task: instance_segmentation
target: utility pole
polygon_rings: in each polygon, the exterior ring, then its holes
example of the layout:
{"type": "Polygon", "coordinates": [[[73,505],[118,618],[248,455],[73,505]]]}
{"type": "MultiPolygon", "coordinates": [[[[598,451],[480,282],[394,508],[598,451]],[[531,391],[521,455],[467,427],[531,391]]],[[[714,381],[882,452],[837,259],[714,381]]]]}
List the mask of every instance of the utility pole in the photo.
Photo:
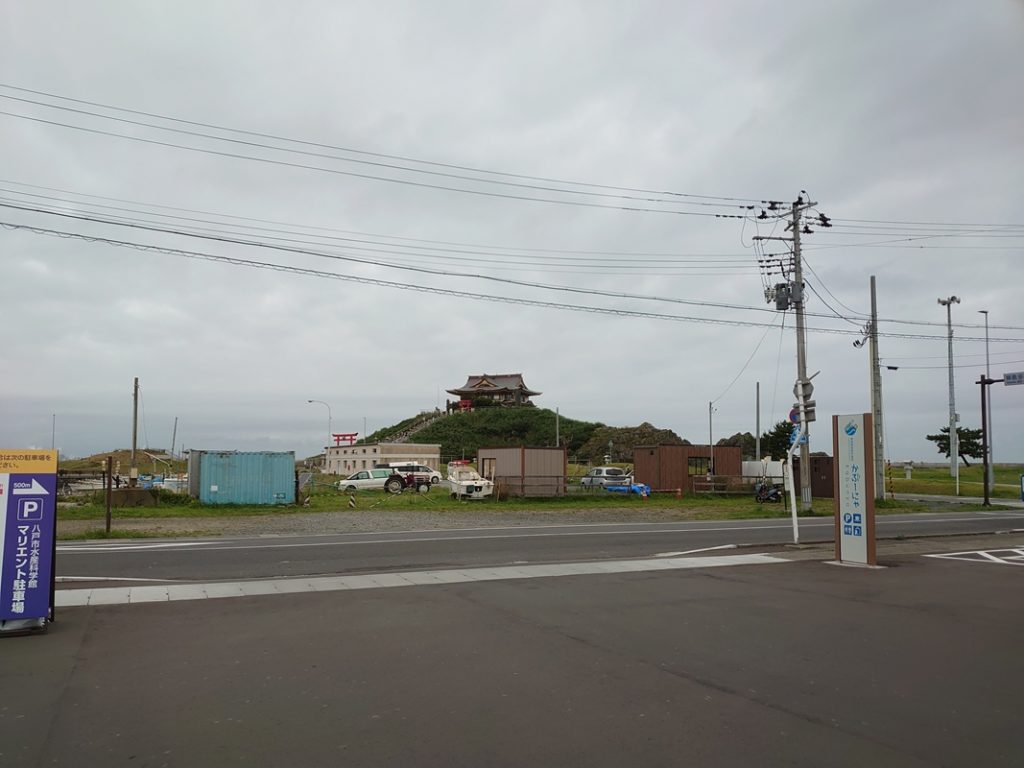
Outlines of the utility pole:
{"type": "Polygon", "coordinates": [[[755,460],[760,463],[761,460],[761,440],[760,417],[760,383],[756,381],[756,398],[755,449],[755,460]]]}
{"type": "Polygon", "coordinates": [[[174,450],[176,442],[176,433],[178,421],[178,417],[175,417],[173,429],[172,434],[172,439],[170,455],[173,461],[175,455],[174,450]]]}
{"type": "Polygon", "coordinates": [[[874,440],[874,487],[876,500],[885,498],[885,474],[883,414],[882,385],[879,359],[878,340],[878,324],[875,275],[870,277],[870,291],[871,315],[868,338],[871,372],[871,400],[874,440]]]}
{"type": "Polygon", "coordinates": [[[129,483],[129,487],[136,487],[138,478],[137,459],[136,461],[137,440],[138,404],[139,382],[138,377],[135,377],[133,388],[133,410],[132,441],[130,461],[129,483]]]}
{"type": "Polygon", "coordinates": [[[560,447],[560,418],[559,409],[560,408],[556,407],[555,419],[556,437],[556,447],[560,447]]]}
{"type": "MultiPolygon", "coordinates": [[[[799,197],[792,205],[792,219],[794,270],[794,282],[792,293],[796,319],[798,382],[807,382],[806,347],[806,334],[804,312],[805,308],[800,235],[800,222],[803,200],[799,197]]],[[[809,439],[809,431],[804,410],[801,406],[800,413],[805,435],[808,439],[800,445],[800,466],[801,504],[803,511],[810,511],[812,502],[809,439]]],[[[810,397],[808,391],[804,397],[810,397]]]]}
{"type": "Polygon", "coordinates": [[[714,475],[714,452],[712,416],[713,410],[713,403],[709,401],[708,407],[709,427],[709,440],[710,454],[708,474],[709,474],[709,481],[714,475]]]}
{"type": "MultiPolygon", "coordinates": [[[[801,505],[803,511],[810,511],[812,500],[809,436],[809,423],[815,420],[815,403],[811,398],[814,386],[807,375],[805,311],[805,296],[801,252],[801,235],[813,232],[807,224],[802,225],[802,217],[805,211],[817,205],[807,197],[806,190],[790,205],[788,229],[792,236],[756,236],[752,239],[759,242],[774,240],[792,242],[792,279],[787,265],[770,253],[764,255],[758,260],[766,274],[780,273],[785,281],[773,285],[765,284],[765,297],[770,302],[774,301],[776,309],[783,311],[792,307],[796,315],[797,375],[794,391],[797,401],[795,406],[800,416],[799,434],[801,505]]],[[[786,213],[767,213],[784,211],[784,207],[776,201],[769,201],[767,208],[755,219],[762,220],[781,219],[786,213]]],[[[831,227],[830,218],[819,212],[814,220],[819,227],[831,227]]]]}
{"type": "Polygon", "coordinates": [[[959,470],[958,466],[959,454],[957,423],[957,416],[955,406],[955,395],[953,357],[953,333],[951,321],[951,306],[955,303],[959,304],[961,299],[954,295],[946,299],[939,298],[938,303],[947,308],[948,356],[949,404],[949,437],[950,459],[950,474],[955,480],[955,495],[959,495],[959,470]]]}
{"type": "Polygon", "coordinates": [[[55,426],[56,416],[55,412],[52,416],[51,442],[51,450],[54,450],[55,446],[55,426]]]}

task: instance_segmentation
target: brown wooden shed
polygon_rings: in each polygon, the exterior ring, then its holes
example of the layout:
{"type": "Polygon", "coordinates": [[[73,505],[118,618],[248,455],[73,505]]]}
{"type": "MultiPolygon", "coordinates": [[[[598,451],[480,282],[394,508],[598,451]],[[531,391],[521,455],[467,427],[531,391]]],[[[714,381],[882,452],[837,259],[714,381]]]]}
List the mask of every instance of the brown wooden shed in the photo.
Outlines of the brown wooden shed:
{"type": "Polygon", "coordinates": [[[719,477],[740,477],[742,473],[742,448],[735,446],[715,446],[699,445],[663,444],[652,446],[638,446],[634,448],[634,477],[637,482],[649,485],[653,491],[682,491],[688,493],[694,493],[694,482],[706,484],[709,473],[719,477]],[[711,465],[713,453],[713,473],[711,465]]]}
{"type": "MultiPolygon", "coordinates": [[[[834,494],[833,480],[834,476],[834,464],[832,456],[812,456],[810,458],[812,498],[832,498],[834,494]]],[[[794,459],[793,472],[797,495],[801,493],[800,470],[800,459],[798,455],[794,459]]]]}
{"type": "Polygon", "coordinates": [[[481,475],[493,480],[499,493],[503,492],[513,496],[541,497],[546,496],[561,496],[566,493],[567,453],[565,448],[545,447],[517,447],[478,448],[477,467],[481,475]]]}

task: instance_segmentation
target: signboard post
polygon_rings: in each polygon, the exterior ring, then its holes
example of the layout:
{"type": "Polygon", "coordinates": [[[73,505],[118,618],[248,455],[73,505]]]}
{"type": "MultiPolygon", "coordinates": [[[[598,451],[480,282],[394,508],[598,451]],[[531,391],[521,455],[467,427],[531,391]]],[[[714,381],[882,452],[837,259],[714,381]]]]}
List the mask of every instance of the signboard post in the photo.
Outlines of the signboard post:
{"type": "Polygon", "coordinates": [[[833,415],[835,537],[836,561],[845,564],[876,566],[875,509],[872,419],[871,414],[833,415]]]}
{"type": "Polygon", "coordinates": [[[54,617],[54,556],[56,540],[56,483],[57,455],[55,451],[28,449],[0,449],[0,635],[43,630],[54,617]]]}

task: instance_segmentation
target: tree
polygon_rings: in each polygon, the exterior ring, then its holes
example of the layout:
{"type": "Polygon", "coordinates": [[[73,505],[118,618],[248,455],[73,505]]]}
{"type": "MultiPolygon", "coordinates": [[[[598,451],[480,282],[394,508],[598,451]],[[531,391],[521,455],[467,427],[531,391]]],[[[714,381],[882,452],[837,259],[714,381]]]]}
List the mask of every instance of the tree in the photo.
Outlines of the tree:
{"type": "Polygon", "coordinates": [[[762,455],[770,456],[772,460],[780,460],[786,457],[790,446],[790,435],[794,426],[789,420],[784,420],[779,422],[770,430],[764,433],[762,437],[762,455]]]}
{"type": "MultiPolygon", "coordinates": [[[[965,466],[971,466],[967,460],[968,456],[980,460],[984,457],[981,444],[981,429],[969,429],[962,427],[957,427],[959,457],[964,461],[965,466]]],[[[940,454],[950,457],[950,450],[949,427],[942,427],[939,434],[926,435],[926,439],[935,443],[940,454]]]]}

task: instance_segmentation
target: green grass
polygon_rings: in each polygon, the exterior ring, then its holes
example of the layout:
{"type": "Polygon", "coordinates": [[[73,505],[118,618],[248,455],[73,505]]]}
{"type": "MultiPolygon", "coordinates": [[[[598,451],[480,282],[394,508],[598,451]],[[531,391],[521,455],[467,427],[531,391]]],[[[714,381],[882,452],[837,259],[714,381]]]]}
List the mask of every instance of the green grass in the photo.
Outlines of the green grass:
{"type": "Polygon", "coordinates": [[[218,535],[214,532],[199,530],[131,530],[113,529],[108,533],[102,527],[85,531],[67,534],[62,533],[57,536],[60,541],[73,541],[107,539],[167,538],[206,536],[218,535]]]}
{"type": "MultiPolygon", "coordinates": [[[[469,510],[477,512],[566,513],[612,510],[630,512],[678,515],[700,520],[787,517],[790,513],[788,504],[757,504],[751,496],[688,495],[680,499],[671,494],[655,494],[646,500],[634,495],[617,494],[601,491],[577,492],[565,497],[452,500],[444,487],[436,487],[429,493],[407,492],[394,496],[380,491],[361,491],[343,494],[324,482],[313,488],[308,505],[267,506],[247,505],[205,505],[186,497],[161,494],[162,503],[155,507],[116,508],[112,510],[112,520],[176,518],[205,518],[284,515],[312,513],[349,512],[355,514],[367,510],[434,512],[443,515],[469,510]],[[353,509],[349,507],[350,496],[355,505],[353,509]],[[167,504],[168,496],[175,502],[167,504]]],[[[967,511],[974,506],[887,500],[876,505],[879,514],[940,510],[967,511]]],[[[58,510],[58,520],[104,520],[106,507],[94,501],[76,505],[61,505],[58,510]]],[[[811,514],[826,517],[833,513],[831,499],[816,501],[811,514]]]]}
{"type": "MultiPolygon", "coordinates": [[[[902,465],[894,465],[890,472],[891,481],[887,477],[887,487],[898,493],[912,493],[938,495],[955,495],[955,480],[950,476],[948,465],[937,467],[915,467],[912,471],[912,480],[904,479],[904,469],[902,465]]],[[[1020,477],[1024,472],[1024,465],[996,464],[994,474],[995,486],[990,489],[990,497],[995,498],[1020,499],[1020,477]]],[[[982,468],[979,464],[968,467],[960,466],[960,496],[983,496],[983,479],[982,468]]]]}

